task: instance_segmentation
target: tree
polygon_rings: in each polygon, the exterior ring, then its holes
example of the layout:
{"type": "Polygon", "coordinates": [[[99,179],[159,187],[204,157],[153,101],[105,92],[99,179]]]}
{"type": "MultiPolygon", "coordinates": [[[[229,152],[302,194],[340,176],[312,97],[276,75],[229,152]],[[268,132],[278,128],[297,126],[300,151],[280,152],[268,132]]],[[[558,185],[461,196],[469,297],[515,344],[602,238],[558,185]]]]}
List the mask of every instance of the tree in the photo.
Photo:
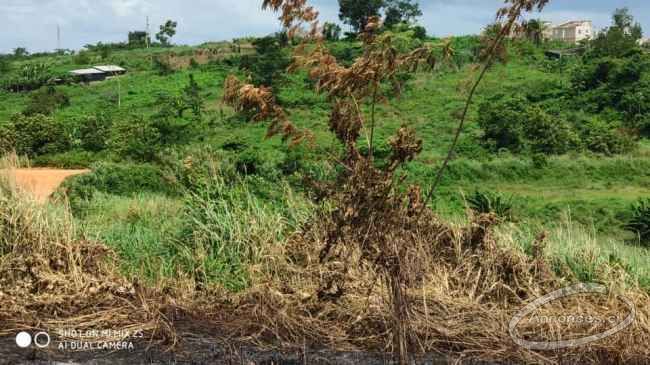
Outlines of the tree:
{"type": "Polygon", "coordinates": [[[425,27],[418,25],[417,25],[412,28],[414,32],[414,36],[415,38],[423,41],[426,40],[427,36],[427,31],[425,27]]]}
{"type": "Polygon", "coordinates": [[[276,37],[270,36],[255,39],[252,43],[255,47],[256,51],[256,55],[247,55],[243,57],[240,64],[240,68],[250,72],[254,85],[263,85],[269,87],[277,86],[278,81],[282,80],[285,72],[291,61],[287,55],[280,46],[276,37]]]}
{"type": "Polygon", "coordinates": [[[52,115],[58,108],[69,106],[70,102],[69,98],[63,91],[52,86],[42,88],[38,91],[31,94],[28,103],[22,113],[26,116],[32,116],[37,114],[48,115],[52,115]]]}
{"type": "Polygon", "coordinates": [[[202,114],[204,106],[203,107],[204,102],[200,95],[201,89],[195,79],[193,74],[189,74],[189,84],[184,88],[183,93],[184,93],[183,97],[186,105],[191,110],[195,117],[200,118],[202,114]]]}
{"type": "Polygon", "coordinates": [[[601,31],[592,43],[592,50],[589,54],[593,57],[603,57],[607,56],[616,57],[621,57],[638,47],[638,41],[642,38],[643,32],[640,24],[634,21],[634,18],[626,7],[615,11],[612,17],[612,26],[601,31]]]}
{"type": "Polygon", "coordinates": [[[12,65],[7,56],[5,55],[0,55],[0,74],[4,74],[4,75],[8,74],[11,70],[12,69],[12,65]]]}
{"type": "Polygon", "coordinates": [[[388,29],[400,23],[411,23],[417,18],[423,15],[418,2],[414,0],[385,0],[384,6],[385,10],[385,19],[384,24],[388,29]]]}
{"type": "Polygon", "coordinates": [[[541,45],[544,38],[544,33],[547,28],[547,24],[539,19],[531,19],[523,24],[523,30],[525,35],[527,39],[531,41],[537,45],[541,45]]]}
{"type": "Polygon", "coordinates": [[[22,47],[17,47],[19,48],[15,48],[13,52],[14,57],[18,58],[25,57],[29,55],[29,53],[26,48],[22,47]]]}
{"type": "Polygon", "coordinates": [[[323,35],[326,41],[337,41],[340,39],[341,33],[342,30],[340,26],[334,23],[326,22],[323,27],[323,35]]]}
{"type": "Polygon", "coordinates": [[[357,32],[362,31],[367,25],[369,18],[379,15],[381,10],[384,5],[384,0],[339,0],[340,11],[339,12],[339,18],[346,24],[350,25],[357,32]]]}
{"type": "Polygon", "coordinates": [[[70,146],[70,139],[62,124],[58,122],[52,117],[39,114],[31,116],[26,116],[22,114],[16,114],[10,119],[8,127],[8,133],[17,153],[21,155],[26,155],[30,157],[67,151],[70,146]]]}
{"type": "Polygon", "coordinates": [[[619,8],[621,9],[616,9],[613,15],[613,20],[614,26],[620,30],[624,33],[633,37],[637,40],[642,37],[642,31],[641,27],[639,23],[634,23],[634,18],[629,12],[629,8],[619,8]]]}
{"type": "Polygon", "coordinates": [[[119,119],[114,123],[108,142],[108,147],[114,152],[123,157],[145,162],[151,161],[155,158],[156,154],[161,148],[161,137],[160,132],[151,119],[134,115],[129,118],[119,119]]]}
{"type": "Polygon", "coordinates": [[[160,31],[156,34],[156,38],[161,44],[166,46],[170,44],[170,40],[176,33],[177,22],[171,20],[167,20],[164,24],[160,26],[160,31]]]}
{"type": "Polygon", "coordinates": [[[142,47],[146,46],[148,40],[150,44],[150,40],[149,37],[146,31],[133,31],[128,33],[128,42],[129,46],[134,47],[142,47]]]}

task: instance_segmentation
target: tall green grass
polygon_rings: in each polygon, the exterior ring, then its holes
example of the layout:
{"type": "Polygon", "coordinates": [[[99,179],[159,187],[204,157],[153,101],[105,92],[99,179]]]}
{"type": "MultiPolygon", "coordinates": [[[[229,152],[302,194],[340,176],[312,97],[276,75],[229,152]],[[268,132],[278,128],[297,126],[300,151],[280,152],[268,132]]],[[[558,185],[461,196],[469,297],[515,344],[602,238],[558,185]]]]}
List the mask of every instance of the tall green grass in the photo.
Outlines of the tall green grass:
{"type": "Polygon", "coordinates": [[[183,197],[173,197],[150,193],[121,196],[103,193],[96,193],[89,208],[80,220],[83,229],[93,237],[104,242],[116,250],[121,260],[120,265],[125,274],[153,283],[167,279],[190,277],[201,287],[217,283],[233,290],[239,290],[250,284],[251,269],[262,261],[262,257],[272,254],[274,246],[283,244],[287,236],[298,230],[311,214],[312,206],[302,197],[293,192],[285,182],[276,185],[285,201],[270,201],[255,194],[247,182],[229,184],[222,176],[212,176],[208,183],[183,197]]]}
{"type": "Polygon", "coordinates": [[[650,292],[650,250],[632,242],[627,241],[619,236],[604,236],[598,233],[593,226],[586,226],[574,221],[569,214],[565,214],[562,218],[553,224],[540,225],[532,224],[512,224],[500,227],[497,237],[501,244],[518,247],[530,254],[537,236],[542,232],[547,232],[544,255],[559,273],[564,275],[568,273],[578,280],[586,282],[600,282],[607,283],[618,279],[630,286],[635,287],[639,286],[650,292]]]}

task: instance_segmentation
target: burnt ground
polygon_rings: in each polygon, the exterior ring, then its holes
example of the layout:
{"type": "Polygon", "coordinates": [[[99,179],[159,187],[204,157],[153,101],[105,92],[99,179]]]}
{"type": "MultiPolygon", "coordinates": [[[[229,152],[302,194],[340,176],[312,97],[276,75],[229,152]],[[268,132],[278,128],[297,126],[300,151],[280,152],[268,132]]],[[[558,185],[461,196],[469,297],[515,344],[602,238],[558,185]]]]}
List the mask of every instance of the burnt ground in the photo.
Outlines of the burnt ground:
{"type": "MultiPolygon", "coordinates": [[[[324,350],[313,350],[309,349],[281,351],[270,351],[250,346],[229,344],[220,339],[189,333],[179,334],[182,342],[172,351],[166,351],[165,346],[153,345],[149,341],[133,340],[133,350],[110,351],[106,350],[84,351],[58,350],[58,340],[53,336],[50,346],[46,349],[38,349],[33,344],[30,348],[22,349],[17,346],[15,337],[0,337],[0,364],[23,365],[119,365],[155,364],[196,365],[202,364],[227,365],[273,365],[338,364],[383,365],[396,364],[391,355],[387,354],[356,352],[336,352],[324,350]]],[[[475,364],[488,365],[488,363],[447,358],[435,354],[418,358],[414,363],[420,365],[475,364]]]]}

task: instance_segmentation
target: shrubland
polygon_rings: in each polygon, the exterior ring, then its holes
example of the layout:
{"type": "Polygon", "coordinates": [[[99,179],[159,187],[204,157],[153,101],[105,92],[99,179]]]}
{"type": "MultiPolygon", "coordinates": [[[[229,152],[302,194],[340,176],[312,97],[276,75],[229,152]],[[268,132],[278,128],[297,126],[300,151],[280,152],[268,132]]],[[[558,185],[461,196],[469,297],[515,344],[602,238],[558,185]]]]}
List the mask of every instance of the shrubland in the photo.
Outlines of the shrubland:
{"type": "MultiPolygon", "coordinates": [[[[650,285],[646,243],[650,171],[647,123],[648,56],[626,40],[610,50],[619,37],[604,32],[584,55],[562,60],[545,59],[544,51],[560,45],[524,39],[507,40],[491,50],[504,28],[489,26],[484,37],[427,38],[407,23],[383,30],[372,20],[361,38],[301,43],[287,33],[251,40],[257,51],[183,68],[172,63],[171,51],[193,57],[195,49],[114,49],[103,56],[97,48],[88,51],[130,68],[119,89],[115,80],[89,85],[66,84],[41,87],[38,74],[0,101],[0,149],[29,156],[36,165],[91,168],[91,173],[69,179],[56,195],[69,206],[64,232],[74,253],[88,240],[104,242],[119,265],[119,280],[142,282],[173,296],[175,303],[188,311],[201,307],[207,323],[240,333],[258,333],[258,341],[325,345],[339,349],[434,351],[480,354],[481,358],[522,361],[537,361],[536,352],[510,348],[505,325],[514,305],[577,280],[603,282],[639,303],[639,325],[633,328],[635,342],[616,337],[589,354],[576,350],[567,355],[578,361],[624,361],[647,354],[648,314],[644,307],[650,285]],[[489,67],[474,94],[476,107],[463,110],[480,62],[489,67]],[[451,154],[460,118],[466,124],[451,154]],[[440,176],[435,195],[425,189],[440,176]],[[299,67],[287,73],[292,54],[299,67]]],[[[9,65],[12,83],[27,69],[49,62],[49,72],[74,65],[81,56],[37,57],[9,65]]],[[[22,198],[3,194],[2,215],[20,217],[39,208],[12,209],[22,198]]],[[[30,246],[29,237],[17,237],[23,248],[50,254],[44,246],[30,246]]],[[[12,248],[4,244],[2,262],[10,265],[12,248]]],[[[290,2],[272,1],[267,4],[279,10],[290,2]]],[[[32,218],[46,226],[49,217],[32,218]]],[[[547,328],[559,334],[567,328],[547,328]]],[[[25,230],[9,225],[10,232],[25,230]]]]}

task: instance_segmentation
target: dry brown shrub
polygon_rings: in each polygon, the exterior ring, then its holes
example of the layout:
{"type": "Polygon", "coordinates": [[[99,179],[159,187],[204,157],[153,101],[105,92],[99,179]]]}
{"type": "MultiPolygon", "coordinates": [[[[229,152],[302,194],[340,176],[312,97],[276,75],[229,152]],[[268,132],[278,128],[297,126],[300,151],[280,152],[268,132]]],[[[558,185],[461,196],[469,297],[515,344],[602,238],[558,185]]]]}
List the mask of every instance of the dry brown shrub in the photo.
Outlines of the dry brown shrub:
{"type": "MultiPolygon", "coordinates": [[[[649,341],[647,294],[636,290],[627,291],[641,309],[637,326],[628,330],[640,340],[632,344],[623,344],[623,333],[589,347],[559,352],[536,352],[517,346],[509,337],[507,327],[510,317],[527,301],[568,283],[554,274],[542,255],[527,256],[519,252],[498,247],[492,229],[498,219],[489,215],[473,217],[468,227],[453,227],[441,222],[427,207],[450,157],[445,162],[427,196],[423,198],[419,187],[411,187],[404,193],[399,187],[403,177],[395,173],[421,151],[422,143],[408,126],[401,127],[390,141],[392,152],[386,165],[378,167],[373,157],[373,138],[376,125],[375,104],[387,100],[381,93],[381,84],[392,82],[397,73],[405,70],[415,72],[422,63],[433,69],[441,61],[431,48],[423,48],[402,55],[394,47],[389,33],[379,34],[380,22],[375,17],[360,36],[366,51],[349,67],[341,66],[316,36],[312,38],[316,43],[298,47],[292,69],[305,68],[319,91],[328,95],[333,105],[328,127],[344,147],[344,154],[336,161],[342,166],[337,179],[329,184],[320,182],[319,187],[332,207],[316,216],[311,224],[293,238],[286,250],[279,257],[286,257],[285,266],[262,275],[261,284],[237,298],[228,311],[241,316],[236,321],[229,315],[221,315],[219,320],[234,330],[250,334],[262,344],[296,345],[306,342],[335,348],[392,351],[399,354],[400,363],[408,363],[408,352],[437,352],[472,356],[479,359],[533,362],[575,361],[638,361],[649,355],[646,345],[649,341]],[[358,139],[365,133],[370,152],[366,156],[358,150],[358,139]],[[364,102],[371,106],[368,114],[361,112],[364,102]]],[[[543,8],[548,0],[508,0],[496,17],[502,24],[499,34],[488,44],[485,63],[469,89],[468,99],[450,152],[451,156],[463,127],[474,94],[502,43],[526,11],[543,8]]],[[[313,10],[303,1],[266,0],[264,6],[280,12],[284,25],[291,29],[310,22],[312,30],[318,27],[313,10]]],[[[547,340],[566,338],[579,332],[556,325],[543,334],[547,340]]],[[[598,306],[591,301],[575,302],[549,309],[556,313],[580,307],[593,309],[598,306]]],[[[448,41],[440,45],[442,58],[453,57],[453,49],[448,41]]],[[[613,313],[616,301],[613,296],[605,300],[613,313]]],[[[536,244],[542,248],[544,239],[541,235],[536,244]]]]}
{"type": "Polygon", "coordinates": [[[252,121],[260,121],[265,120],[270,121],[267,133],[267,139],[276,136],[281,136],[282,140],[288,142],[292,146],[301,143],[305,141],[309,142],[313,140],[312,134],[309,131],[297,129],[294,125],[288,118],[286,113],[276,102],[271,88],[262,86],[258,88],[251,84],[246,84],[242,82],[234,76],[230,74],[225,81],[224,86],[224,94],[223,99],[224,103],[234,108],[236,112],[245,113],[252,121]]]}
{"type": "MultiPolygon", "coordinates": [[[[508,324],[514,313],[531,300],[569,284],[551,272],[543,258],[529,256],[519,251],[498,246],[491,228],[496,218],[488,215],[474,217],[467,226],[449,225],[432,216],[426,215],[422,219],[410,222],[418,232],[415,245],[410,247],[410,255],[398,259],[412,261],[411,271],[402,274],[409,278],[409,286],[404,288],[403,297],[409,308],[406,325],[409,329],[409,340],[417,353],[437,353],[451,358],[480,359],[490,361],[511,361],[515,363],[584,363],[643,364],[650,354],[650,311],[647,305],[650,296],[636,288],[614,289],[611,295],[600,298],[578,297],[546,306],[542,314],[560,316],[569,313],[595,313],[605,316],[623,313],[627,310],[613,294],[622,294],[637,306],[637,320],[633,326],[613,336],[585,347],[553,351],[531,351],[514,344],[508,333],[508,324]]],[[[331,250],[330,259],[323,264],[320,257],[334,223],[327,217],[319,216],[301,233],[296,235],[274,255],[273,270],[260,271],[254,287],[219,304],[208,315],[216,325],[237,338],[256,343],[260,346],[299,350],[303,344],[345,351],[395,351],[392,332],[393,324],[390,283],[383,279],[377,267],[360,258],[365,254],[357,248],[343,253],[340,246],[331,250]]],[[[548,341],[584,336],[586,330],[556,323],[543,326],[522,322],[519,333],[541,337],[548,341]]],[[[396,243],[404,243],[404,232],[396,232],[396,243]]],[[[623,282],[611,282],[610,287],[620,287],[623,282]]],[[[345,237],[355,237],[354,231],[345,237]]],[[[381,259],[392,259],[381,254],[381,259]]]]}
{"type": "MultiPolygon", "coordinates": [[[[165,337],[173,342],[174,336],[163,313],[168,301],[154,290],[145,288],[124,278],[117,271],[117,255],[104,245],[79,236],[71,215],[60,210],[51,210],[19,192],[13,184],[0,173],[0,324],[0,335],[13,335],[19,329],[32,328],[45,330],[118,328],[126,330],[162,331],[158,338],[165,337]]],[[[11,168],[4,162],[0,161],[0,167],[11,168]]]]}

